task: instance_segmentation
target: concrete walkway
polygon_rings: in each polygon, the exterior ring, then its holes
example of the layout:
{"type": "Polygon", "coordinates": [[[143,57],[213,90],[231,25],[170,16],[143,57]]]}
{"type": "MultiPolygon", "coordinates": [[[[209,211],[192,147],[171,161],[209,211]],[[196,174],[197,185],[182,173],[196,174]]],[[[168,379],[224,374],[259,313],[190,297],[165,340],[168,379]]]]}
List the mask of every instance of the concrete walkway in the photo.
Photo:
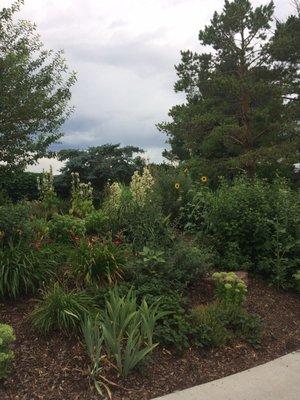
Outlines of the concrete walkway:
{"type": "Polygon", "coordinates": [[[153,400],[300,400],[300,350],[279,358],[267,363],[230,376],[168,395],[153,400]]]}

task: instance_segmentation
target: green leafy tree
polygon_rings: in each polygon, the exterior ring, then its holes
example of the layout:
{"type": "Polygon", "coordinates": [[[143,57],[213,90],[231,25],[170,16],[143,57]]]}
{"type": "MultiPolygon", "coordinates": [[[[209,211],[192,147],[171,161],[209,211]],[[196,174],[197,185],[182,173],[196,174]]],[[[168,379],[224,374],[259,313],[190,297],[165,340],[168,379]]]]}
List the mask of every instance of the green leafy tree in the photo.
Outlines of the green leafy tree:
{"type": "Polygon", "coordinates": [[[290,113],[290,103],[285,101],[286,89],[285,76],[275,63],[274,58],[270,54],[270,31],[274,9],[273,1],[266,5],[253,8],[249,0],[226,1],[221,13],[215,12],[209,25],[199,32],[200,44],[209,48],[210,52],[200,54],[189,51],[181,52],[182,59],[176,70],[179,78],[175,85],[175,91],[186,93],[186,102],[171,109],[168,113],[172,120],[158,125],[159,129],[168,135],[171,151],[164,153],[170,158],[176,158],[180,160],[198,159],[197,167],[206,175],[232,175],[244,170],[249,176],[273,164],[276,171],[286,165],[290,170],[293,166],[297,133],[295,113],[290,113]]]}
{"type": "Polygon", "coordinates": [[[82,182],[91,182],[92,186],[96,192],[102,191],[108,181],[118,181],[124,183],[129,183],[133,174],[137,170],[141,170],[144,164],[143,159],[138,155],[144,151],[139,148],[132,146],[120,147],[120,144],[107,144],[95,147],[91,147],[86,150],[79,150],[71,149],[61,150],[58,154],[59,161],[66,161],[65,165],[62,170],[62,174],[56,178],[56,184],[59,192],[63,193],[67,193],[71,178],[71,173],[78,173],[82,182]]]}
{"type": "Polygon", "coordinates": [[[11,7],[0,9],[0,166],[2,170],[15,170],[19,168],[24,169],[26,165],[34,163],[38,158],[45,156],[50,145],[59,139],[62,135],[59,129],[72,110],[68,105],[71,96],[70,88],[75,81],[75,74],[69,72],[62,51],[56,52],[45,49],[36,30],[36,26],[28,21],[20,20],[15,23],[15,14],[23,4],[23,0],[16,0],[11,7]]]}

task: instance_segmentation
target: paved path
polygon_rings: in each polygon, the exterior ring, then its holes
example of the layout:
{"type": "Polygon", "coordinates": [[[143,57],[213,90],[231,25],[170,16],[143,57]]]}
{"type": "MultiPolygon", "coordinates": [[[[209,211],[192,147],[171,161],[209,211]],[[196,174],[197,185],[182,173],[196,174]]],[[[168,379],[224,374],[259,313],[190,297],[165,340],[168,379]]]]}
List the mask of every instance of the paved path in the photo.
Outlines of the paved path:
{"type": "Polygon", "coordinates": [[[153,400],[300,400],[300,351],[289,354],[262,365],[247,370],[230,376],[168,395],[153,400]]]}

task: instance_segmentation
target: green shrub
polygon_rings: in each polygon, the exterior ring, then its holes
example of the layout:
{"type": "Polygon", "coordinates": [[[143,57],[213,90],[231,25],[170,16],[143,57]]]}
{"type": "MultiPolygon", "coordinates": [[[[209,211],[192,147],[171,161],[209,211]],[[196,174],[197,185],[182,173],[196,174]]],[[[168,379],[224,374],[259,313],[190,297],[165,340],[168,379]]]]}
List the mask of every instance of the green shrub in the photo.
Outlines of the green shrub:
{"type": "Polygon", "coordinates": [[[0,244],[5,245],[9,243],[17,243],[22,240],[22,241],[26,241],[30,238],[31,232],[29,221],[30,211],[29,205],[25,203],[20,203],[15,205],[11,204],[0,206],[0,244]]]}
{"type": "Polygon", "coordinates": [[[191,311],[191,317],[193,329],[193,336],[195,344],[200,347],[206,346],[213,347],[217,347],[225,345],[230,340],[236,338],[244,340],[254,345],[259,344],[262,333],[262,320],[257,314],[250,314],[240,308],[239,310],[226,307],[220,303],[214,303],[209,305],[202,305],[195,308],[191,311]]]}
{"type": "Polygon", "coordinates": [[[87,314],[95,311],[93,302],[87,294],[83,292],[70,291],[68,292],[56,282],[53,287],[44,292],[41,300],[39,300],[38,305],[32,313],[31,316],[31,321],[34,328],[43,333],[46,334],[54,330],[60,330],[64,332],[68,332],[76,330],[87,314]]]}
{"type": "Polygon", "coordinates": [[[6,191],[5,190],[0,188],[0,207],[11,203],[11,201],[6,191]]]}
{"type": "Polygon", "coordinates": [[[74,217],[70,215],[63,215],[55,214],[49,222],[49,234],[51,238],[60,242],[71,242],[75,239],[83,237],[85,234],[85,224],[84,220],[74,217]]]}
{"type": "Polygon", "coordinates": [[[211,198],[213,195],[212,191],[206,186],[199,186],[198,188],[194,188],[190,189],[189,194],[189,201],[182,205],[180,209],[179,218],[179,222],[181,227],[186,231],[194,232],[198,232],[203,230],[205,225],[205,218],[207,209],[211,203],[211,198]]]}
{"type": "Polygon", "coordinates": [[[195,279],[201,279],[211,268],[213,259],[211,249],[203,246],[198,248],[195,244],[183,241],[176,241],[173,246],[167,250],[163,251],[158,248],[148,247],[144,247],[144,251],[139,253],[140,258],[134,261],[133,265],[128,264],[126,270],[128,279],[134,282],[137,287],[154,279],[163,282],[165,288],[170,288],[177,291],[184,291],[191,282],[195,279]]]}
{"type": "Polygon", "coordinates": [[[242,307],[244,303],[246,297],[247,289],[245,282],[241,279],[233,272],[217,272],[212,275],[213,280],[215,284],[215,293],[217,298],[219,302],[225,306],[234,307],[242,307]]]}
{"type": "Polygon", "coordinates": [[[171,282],[168,281],[154,274],[153,276],[148,276],[148,280],[145,274],[143,281],[142,279],[134,281],[138,301],[140,301],[144,298],[151,304],[159,300],[160,310],[165,313],[164,317],[158,320],[154,333],[155,341],[159,342],[162,346],[174,348],[179,352],[189,347],[189,336],[191,329],[187,316],[186,310],[184,308],[185,302],[181,294],[172,288],[171,282]]]}
{"type": "Polygon", "coordinates": [[[141,182],[137,180],[138,183],[134,184],[135,189],[126,187],[116,183],[112,184],[108,190],[109,194],[104,203],[103,208],[109,217],[110,226],[113,233],[123,232],[125,237],[128,242],[132,243],[136,250],[142,250],[143,246],[148,246],[149,244],[162,246],[171,244],[172,238],[172,232],[167,218],[163,216],[159,202],[155,193],[149,189],[145,190],[140,186],[141,182]],[[144,201],[136,201],[141,195],[144,201]]]}
{"type": "Polygon", "coordinates": [[[291,189],[285,181],[278,180],[271,184],[259,179],[238,178],[230,185],[224,181],[214,193],[206,188],[197,192],[187,208],[181,211],[186,219],[186,224],[196,230],[210,236],[219,254],[219,267],[226,270],[249,269],[271,279],[279,286],[286,287],[292,284],[292,275],[296,272],[297,256],[297,227],[300,220],[299,193],[291,189]]]}
{"type": "Polygon", "coordinates": [[[213,254],[211,249],[204,246],[198,247],[193,243],[185,241],[178,241],[180,242],[175,242],[174,247],[172,261],[173,267],[169,278],[174,280],[180,283],[184,286],[186,286],[191,282],[202,277],[211,270],[213,261],[213,254]]]}
{"type": "Polygon", "coordinates": [[[3,190],[12,202],[17,202],[23,200],[37,200],[38,196],[37,179],[39,174],[31,172],[21,172],[8,173],[4,173],[0,174],[0,191],[3,190]]]}
{"type": "Polygon", "coordinates": [[[99,235],[99,236],[104,234],[107,233],[109,226],[109,219],[105,212],[101,210],[97,210],[99,211],[94,211],[87,215],[85,219],[85,221],[86,231],[88,235],[99,235]]]}
{"type": "Polygon", "coordinates": [[[250,314],[245,312],[241,312],[236,316],[233,324],[235,331],[235,335],[245,340],[251,344],[256,345],[260,343],[261,339],[263,326],[262,320],[259,315],[254,314],[250,314]]]}
{"type": "Polygon", "coordinates": [[[49,259],[54,261],[58,267],[57,269],[57,273],[65,273],[67,268],[69,272],[69,264],[70,260],[74,257],[74,253],[76,253],[76,248],[73,243],[57,242],[53,241],[51,242],[46,242],[42,248],[45,253],[47,253],[49,259]]]}
{"type": "Polygon", "coordinates": [[[46,239],[47,239],[49,232],[49,227],[47,222],[46,219],[42,218],[32,218],[30,221],[30,227],[33,235],[32,239],[36,241],[41,242],[46,239]]]}
{"type": "Polygon", "coordinates": [[[206,346],[211,347],[217,347],[225,345],[231,338],[230,332],[226,328],[225,324],[223,320],[223,311],[222,307],[218,304],[214,304],[206,306],[198,306],[192,310],[191,315],[193,322],[193,333],[196,346],[202,347],[206,346]]]}
{"type": "Polygon", "coordinates": [[[155,180],[155,190],[159,198],[163,213],[170,216],[171,221],[177,224],[180,212],[180,209],[186,205],[190,199],[191,192],[193,187],[193,183],[187,170],[185,171],[179,168],[166,165],[152,167],[152,169],[155,180]]]}
{"type": "Polygon", "coordinates": [[[31,293],[33,293],[46,282],[53,277],[56,271],[57,263],[49,254],[47,248],[43,248],[36,250],[30,247],[25,247],[19,244],[20,245],[11,245],[0,251],[0,297],[7,297],[5,296],[16,298],[21,295],[31,293]]]}
{"type": "Polygon", "coordinates": [[[262,333],[262,322],[260,316],[253,314],[248,314],[243,307],[246,296],[247,289],[245,283],[233,273],[220,272],[213,274],[213,279],[215,283],[215,292],[217,301],[209,305],[201,305],[193,309],[191,313],[194,340],[197,346],[222,346],[232,338],[240,338],[247,341],[252,344],[258,344],[262,333]]]}
{"type": "Polygon", "coordinates": [[[7,375],[9,366],[14,356],[13,352],[10,348],[10,346],[15,339],[15,338],[12,327],[8,325],[0,323],[0,379],[4,379],[7,375]]]}
{"type": "Polygon", "coordinates": [[[191,326],[186,311],[182,306],[182,300],[179,294],[175,292],[171,294],[160,297],[160,309],[167,314],[162,319],[158,321],[154,334],[155,340],[163,346],[173,348],[180,352],[189,347],[189,336],[191,332],[191,326]]]}
{"type": "Polygon", "coordinates": [[[39,197],[41,204],[43,210],[46,218],[47,218],[58,212],[58,208],[59,202],[56,192],[55,192],[53,183],[54,179],[52,170],[51,166],[49,171],[45,171],[37,178],[37,182],[39,193],[39,197]]]}
{"type": "Polygon", "coordinates": [[[84,239],[80,241],[76,250],[73,254],[72,268],[76,277],[82,282],[89,284],[93,284],[100,285],[107,282],[110,284],[121,278],[124,265],[129,254],[124,246],[115,245],[112,241],[100,242],[101,241],[90,242],[84,239]]]}
{"type": "Polygon", "coordinates": [[[152,339],[156,322],[162,315],[159,309],[159,303],[154,303],[150,307],[144,299],[140,307],[138,307],[134,292],[129,291],[127,295],[122,298],[119,294],[116,286],[114,289],[110,290],[105,311],[102,315],[102,328],[105,345],[110,356],[114,359],[117,370],[121,375],[126,376],[158,345],[153,343],[152,339]]]}
{"type": "Polygon", "coordinates": [[[157,249],[150,248],[146,246],[144,246],[142,250],[139,254],[141,256],[143,263],[146,267],[152,267],[153,265],[158,266],[163,264],[166,262],[165,257],[165,252],[157,249]]]}

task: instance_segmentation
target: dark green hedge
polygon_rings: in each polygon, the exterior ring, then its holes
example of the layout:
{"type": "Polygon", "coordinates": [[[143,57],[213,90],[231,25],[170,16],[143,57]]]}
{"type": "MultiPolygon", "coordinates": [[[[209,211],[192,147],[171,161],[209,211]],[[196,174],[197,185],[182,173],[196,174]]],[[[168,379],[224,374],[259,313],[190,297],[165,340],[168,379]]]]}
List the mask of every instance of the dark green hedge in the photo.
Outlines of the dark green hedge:
{"type": "Polygon", "coordinates": [[[38,198],[37,177],[41,174],[30,172],[15,172],[17,173],[5,174],[0,174],[0,192],[2,197],[6,197],[12,201],[16,202],[23,199],[34,200],[38,198]]]}

